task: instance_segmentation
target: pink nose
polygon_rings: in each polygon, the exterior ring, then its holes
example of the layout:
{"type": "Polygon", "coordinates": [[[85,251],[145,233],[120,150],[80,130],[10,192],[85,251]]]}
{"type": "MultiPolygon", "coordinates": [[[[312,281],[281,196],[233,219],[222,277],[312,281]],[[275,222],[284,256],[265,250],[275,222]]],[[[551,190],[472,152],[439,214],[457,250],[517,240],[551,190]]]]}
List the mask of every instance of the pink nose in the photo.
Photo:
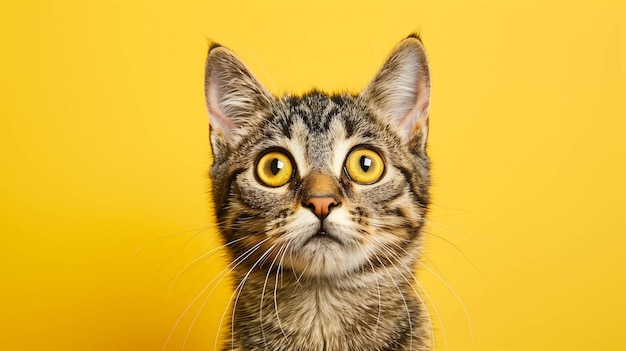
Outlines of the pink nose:
{"type": "Polygon", "coordinates": [[[326,196],[312,196],[306,200],[305,205],[311,209],[320,220],[324,220],[328,215],[331,207],[339,205],[338,204],[334,197],[326,196]]]}

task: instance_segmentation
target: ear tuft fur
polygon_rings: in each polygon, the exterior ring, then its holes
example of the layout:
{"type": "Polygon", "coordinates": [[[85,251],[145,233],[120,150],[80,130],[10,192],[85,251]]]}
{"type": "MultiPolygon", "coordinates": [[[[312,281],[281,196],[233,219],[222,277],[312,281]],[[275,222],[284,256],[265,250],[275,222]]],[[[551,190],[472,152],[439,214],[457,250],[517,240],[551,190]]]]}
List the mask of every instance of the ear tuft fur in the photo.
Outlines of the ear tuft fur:
{"type": "Polygon", "coordinates": [[[221,47],[222,47],[222,45],[216,42],[209,40],[209,53],[214,49],[221,47]]]}
{"type": "Polygon", "coordinates": [[[418,40],[419,42],[423,44],[423,42],[421,38],[421,36],[419,32],[414,32],[410,34],[409,34],[405,39],[413,38],[418,40]]]}

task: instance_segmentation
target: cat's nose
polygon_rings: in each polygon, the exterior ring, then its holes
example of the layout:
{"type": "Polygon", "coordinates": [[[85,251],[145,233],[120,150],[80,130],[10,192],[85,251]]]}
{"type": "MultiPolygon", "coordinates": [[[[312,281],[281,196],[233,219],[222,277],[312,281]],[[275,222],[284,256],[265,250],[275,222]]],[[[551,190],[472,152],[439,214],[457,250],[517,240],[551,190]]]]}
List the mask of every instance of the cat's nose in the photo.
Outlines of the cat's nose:
{"type": "Polygon", "coordinates": [[[336,206],[339,204],[334,197],[330,196],[310,196],[305,202],[305,206],[310,208],[320,220],[324,220],[328,215],[331,208],[336,206]]]}

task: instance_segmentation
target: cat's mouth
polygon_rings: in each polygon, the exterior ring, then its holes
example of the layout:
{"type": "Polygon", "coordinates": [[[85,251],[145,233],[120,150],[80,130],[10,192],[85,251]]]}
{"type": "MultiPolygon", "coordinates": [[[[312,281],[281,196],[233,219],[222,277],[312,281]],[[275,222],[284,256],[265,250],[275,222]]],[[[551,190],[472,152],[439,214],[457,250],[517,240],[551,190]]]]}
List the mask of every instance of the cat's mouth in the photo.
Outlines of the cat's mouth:
{"type": "Polygon", "coordinates": [[[335,242],[339,244],[343,244],[343,243],[339,237],[338,237],[334,234],[323,228],[320,228],[317,232],[308,238],[303,245],[304,246],[314,242],[327,241],[331,241],[335,242]]]}

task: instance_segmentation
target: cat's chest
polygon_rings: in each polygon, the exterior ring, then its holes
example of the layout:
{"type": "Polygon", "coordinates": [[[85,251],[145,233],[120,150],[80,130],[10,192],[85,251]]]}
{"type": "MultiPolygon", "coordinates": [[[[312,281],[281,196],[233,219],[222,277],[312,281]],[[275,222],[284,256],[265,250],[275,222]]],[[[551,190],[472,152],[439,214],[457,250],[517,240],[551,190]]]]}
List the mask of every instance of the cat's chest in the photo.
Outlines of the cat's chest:
{"type": "MultiPolygon", "coordinates": [[[[319,287],[312,289],[294,289],[292,293],[293,298],[285,298],[278,307],[278,314],[281,319],[284,319],[292,325],[297,325],[300,330],[307,329],[311,333],[327,337],[342,333],[346,326],[355,323],[362,312],[362,307],[355,303],[361,299],[356,294],[326,287],[319,287]],[[302,323],[305,321],[309,323],[302,323]]],[[[290,293],[286,291],[285,295],[290,293]]],[[[279,294],[278,298],[282,298],[279,294]]]]}
{"type": "Polygon", "coordinates": [[[270,292],[261,302],[257,294],[259,314],[258,319],[263,325],[263,329],[268,330],[267,326],[278,326],[281,334],[294,335],[306,334],[314,338],[332,337],[343,333],[346,325],[351,325],[357,322],[359,314],[363,314],[362,307],[354,303],[362,298],[352,293],[324,286],[316,287],[304,287],[296,285],[288,288],[283,287],[270,292]]]}
{"type": "Polygon", "coordinates": [[[243,338],[250,345],[263,345],[262,349],[277,350],[360,350],[377,349],[372,346],[389,341],[389,332],[393,332],[396,327],[389,317],[399,317],[406,318],[406,314],[394,316],[397,305],[390,309],[391,305],[385,297],[391,294],[379,294],[379,288],[343,289],[331,286],[310,284],[304,286],[298,283],[281,286],[266,286],[265,293],[251,286],[240,301],[241,305],[236,310],[237,330],[244,331],[243,338]]]}

